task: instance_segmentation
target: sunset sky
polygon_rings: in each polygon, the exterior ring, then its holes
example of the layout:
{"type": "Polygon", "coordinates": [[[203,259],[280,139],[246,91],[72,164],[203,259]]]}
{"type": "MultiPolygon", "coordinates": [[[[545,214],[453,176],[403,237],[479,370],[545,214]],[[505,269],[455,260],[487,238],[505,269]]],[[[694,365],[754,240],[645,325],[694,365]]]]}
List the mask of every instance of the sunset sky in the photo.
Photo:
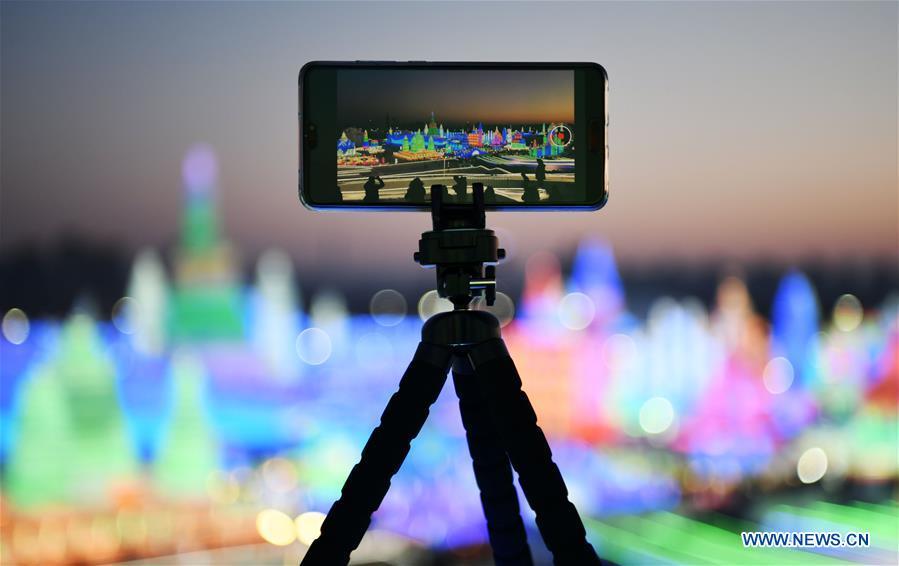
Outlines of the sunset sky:
{"type": "Polygon", "coordinates": [[[210,143],[220,158],[220,202],[226,234],[247,257],[273,245],[287,249],[304,269],[331,269],[334,265],[411,269],[410,254],[430,220],[426,213],[314,213],[302,208],[297,197],[297,73],[307,60],[444,60],[597,61],[607,69],[610,80],[611,199],[599,213],[497,213],[487,218],[522,252],[568,248],[585,234],[611,240],[621,261],[692,260],[798,260],[822,257],[837,261],[872,256],[895,257],[897,239],[897,3],[725,2],[673,3],[278,3],[3,3],[0,7],[0,104],[2,163],[0,167],[0,252],[26,244],[50,244],[70,234],[132,248],[169,245],[177,235],[182,198],[181,158],[194,143],[210,143]]]}
{"type": "Polygon", "coordinates": [[[574,121],[574,73],[570,70],[442,70],[433,71],[392,69],[338,70],[337,87],[337,102],[338,118],[344,127],[382,127],[387,114],[391,117],[391,125],[398,124],[402,127],[421,126],[433,111],[437,120],[448,127],[464,127],[468,124],[482,122],[487,125],[508,124],[516,125],[574,121]]]}

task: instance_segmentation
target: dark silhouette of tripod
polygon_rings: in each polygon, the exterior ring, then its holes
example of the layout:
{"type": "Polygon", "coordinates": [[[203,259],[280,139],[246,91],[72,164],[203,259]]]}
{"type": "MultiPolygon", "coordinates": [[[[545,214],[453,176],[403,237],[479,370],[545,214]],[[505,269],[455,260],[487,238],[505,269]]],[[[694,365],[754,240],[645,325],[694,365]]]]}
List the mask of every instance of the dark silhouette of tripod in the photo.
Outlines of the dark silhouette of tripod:
{"type": "Polygon", "coordinates": [[[321,534],[310,547],[300,566],[334,566],[348,563],[350,554],[358,545],[389,488],[391,478],[400,469],[414,439],[420,431],[452,368],[453,379],[495,561],[499,566],[533,564],[513,482],[513,467],[529,505],[535,512],[538,529],[557,566],[589,566],[601,563],[586,537],[585,527],[569,499],[567,489],[526,394],[522,390],[519,375],[502,339],[498,320],[489,312],[468,310],[473,297],[483,295],[491,306],[495,297],[495,266],[504,255],[492,230],[485,229],[483,184],[474,183],[472,203],[445,203],[445,186],[431,186],[433,230],[423,233],[414,259],[423,266],[436,268],[438,293],[452,301],[455,310],[433,316],[422,327],[422,341],[363,450],[359,463],[355,465],[322,525],[321,534]]]}

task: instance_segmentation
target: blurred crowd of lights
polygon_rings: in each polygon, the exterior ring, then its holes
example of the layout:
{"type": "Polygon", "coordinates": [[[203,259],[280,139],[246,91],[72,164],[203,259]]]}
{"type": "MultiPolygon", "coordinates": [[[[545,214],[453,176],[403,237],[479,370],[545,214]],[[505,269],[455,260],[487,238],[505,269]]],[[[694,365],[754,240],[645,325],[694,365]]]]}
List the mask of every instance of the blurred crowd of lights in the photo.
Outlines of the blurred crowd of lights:
{"type": "MultiPolygon", "coordinates": [[[[322,520],[415,349],[422,320],[452,308],[432,290],[422,294],[412,314],[403,294],[388,288],[373,294],[366,314],[350,314],[340,293],[322,289],[303,310],[292,264],[284,253],[272,250],[260,256],[253,286],[238,284],[231,248],[219,240],[213,205],[218,166],[210,149],[200,146],[185,159],[185,232],[170,281],[158,253],[144,250],[135,259],[127,295],[114,304],[108,324],[79,311],[63,322],[30,319],[20,308],[9,309],[2,318],[0,461],[3,465],[0,559],[22,563],[97,562],[264,542],[281,548],[307,545],[317,536],[322,520]]],[[[711,310],[694,299],[658,298],[643,321],[629,313],[611,250],[602,242],[584,241],[577,252],[571,273],[564,277],[557,257],[544,251],[527,259],[524,290],[517,304],[502,292],[490,308],[481,299],[472,306],[495,313],[575,502],[586,518],[591,535],[620,561],[660,560],[689,563],[698,556],[726,562],[741,552],[722,543],[728,533],[746,527],[718,515],[711,525],[683,515],[722,507],[748,484],[773,493],[813,483],[828,491],[846,481],[881,487],[897,480],[896,398],[899,391],[899,324],[895,299],[880,308],[865,308],[854,295],[841,295],[828,316],[821,315],[811,282],[796,270],[784,275],[768,320],[755,311],[746,285],[736,276],[723,279],[711,310]]],[[[396,544],[453,547],[484,542],[486,535],[452,387],[443,393],[374,521],[375,528],[401,535],[396,544]]],[[[858,526],[859,517],[877,517],[880,510],[847,507],[827,510],[858,526]]],[[[766,515],[762,526],[778,525],[807,508],[766,515]]]]}
{"type": "MultiPolygon", "coordinates": [[[[647,448],[685,457],[692,477],[683,476],[681,488],[649,497],[645,480],[678,478],[677,460],[668,460],[643,478],[607,484],[629,501],[623,510],[671,508],[671,503],[712,490],[724,497],[745,479],[768,475],[792,459],[793,477],[801,484],[815,484],[834,473],[836,478],[857,477],[869,482],[896,479],[896,464],[888,456],[850,462],[851,427],[829,423],[828,411],[844,414],[843,403],[828,408],[826,395],[815,401],[815,394],[828,391],[834,371],[860,371],[846,362],[869,350],[872,378],[855,379],[856,409],[865,415],[858,427],[877,426],[858,395],[891,377],[887,349],[896,347],[896,320],[857,318],[858,299],[841,297],[833,309],[833,329],[823,333],[816,324],[806,335],[802,357],[773,342],[756,367],[754,390],[751,375],[729,367],[726,346],[752,356],[751,325],[733,328],[732,311],[751,321],[728,287],[736,284],[731,279],[724,284],[724,305],[710,317],[695,303],[661,298],[650,311],[645,326],[621,312],[616,323],[599,330],[592,299],[580,290],[557,294],[556,300],[530,296],[539,306],[525,304],[521,310],[532,314],[507,320],[507,339],[520,364],[526,386],[554,443],[568,438],[579,443],[556,452],[565,469],[582,459],[583,440],[605,455],[602,463],[567,472],[573,499],[593,517],[601,517],[614,496],[597,499],[590,481],[619,467],[642,466],[640,454],[647,448]],[[782,440],[753,433],[752,410],[787,429],[782,440]],[[716,367],[724,370],[725,390],[719,395],[706,375],[716,367]],[[705,414],[700,403],[704,393],[725,412],[705,414]],[[809,403],[823,403],[804,415],[789,414],[809,403]],[[703,337],[717,328],[722,342],[703,342],[703,337]],[[837,433],[815,434],[819,423],[837,433]],[[624,459],[611,446],[635,452],[624,459]],[[576,377],[586,369],[592,381],[585,383],[576,377]],[[632,441],[641,437],[648,443],[643,448],[632,441]],[[776,400],[794,394],[787,405],[776,400]],[[794,443],[801,447],[797,453],[787,449],[794,443]],[[797,372],[791,357],[806,371],[797,372]]],[[[342,440],[327,428],[334,415],[328,411],[294,421],[307,432],[299,450],[264,459],[257,467],[221,468],[208,463],[202,494],[214,509],[242,508],[240,523],[255,506],[292,501],[303,492],[301,511],[288,512],[290,507],[265,507],[255,512],[253,535],[243,526],[239,540],[255,537],[277,546],[306,545],[316,537],[328,501],[335,495],[365,436],[365,423],[373,424],[384,394],[365,401],[354,392],[345,401],[346,406],[361,403],[366,412],[354,434],[342,440]]],[[[346,395],[341,375],[350,367],[366,369],[353,374],[361,391],[378,382],[389,393],[418,333],[396,291],[384,290],[372,297],[370,314],[361,317],[348,314],[342,298],[330,291],[315,297],[304,327],[296,336],[294,370],[307,366],[286,382],[298,406],[316,402],[329,403],[331,386],[346,395]],[[333,382],[320,381],[319,394],[306,397],[315,368],[322,368],[333,382]]],[[[65,542],[68,532],[79,529],[97,540],[95,557],[120,556],[129,539],[146,540],[147,519],[144,511],[69,525],[70,518],[34,524],[17,520],[10,545],[23,563],[41,562],[57,555],[70,560],[77,545],[65,542]]],[[[89,360],[92,351],[104,358],[102,343],[90,340],[92,331],[114,337],[84,314],[78,314],[62,327],[40,320],[37,334],[30,337],[28,316],[19,309],[12,309],[3,316],[3,336],[10,347],[28,347],[29,341],[39,341],[44,359],[52,358],[53,344],[74,330],[87,343],[85,367],[105,367],[89,360]]],[[[105,338],[119,356],[146,343],[139,299],[128,295],[114,305],[109,326],[122,338],[105,338]]],[[[451,523],[415,532],[406,521],[414,521],[408,503],[392,502],[379,521],[427,544],[452,544],[451,523]]],[[[172,380],[196,375],[209,384],[211,377],[201,361],[204,348],[181,346],[171,349],[172,380]]],[[[176,420],[180,402],[188,424],[196,418],[200,392],[187,395],[167,414],[176,420]]],[[[445,434],[456,435],[444,409],[437,410],[439,427],[448,429],[423,435],[424,451],[445,434]]],[[[431,291],[419,300],[419,316],[448,308],[431,291]]],[[[433,462],[398,480],[401,489],[433,462]]],[[[480,521],[474,506],[467,512],[470,525],[480,521]]],[[[166,459],[164,446],[156,451],[157,464],[166,459]]],[[[895,414],[886,410],[886,424],[895,423],[895,414]]],[[[603,523],[595,532],[607,533],[611,526],[603,523]]],[[[874,445],[873,455],[882,452],[884,445],[874,445]]],[[[23,517],[29,517],[28,505],[21,506],[23,517]]],[[[508,296],[508,313],[516,311],[508,296]]],[[[262,391],[271,385],[253,383],[262,391]]],[[[78,499],[67,499],[79,509],[78,499]]]]}

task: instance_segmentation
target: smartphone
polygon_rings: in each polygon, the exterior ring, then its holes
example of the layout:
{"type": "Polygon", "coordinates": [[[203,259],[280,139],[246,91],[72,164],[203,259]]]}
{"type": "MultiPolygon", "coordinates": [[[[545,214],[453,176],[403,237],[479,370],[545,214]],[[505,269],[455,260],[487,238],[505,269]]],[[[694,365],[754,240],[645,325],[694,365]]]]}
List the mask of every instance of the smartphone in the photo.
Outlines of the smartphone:
{"type": "Polygon", "coordinates": [[[299,73],[299,191],[302,202],[311,209],[418,210],[430,208],[431,185],[445,185],[444,199],[453,202],[470,201],[473,183],[483,183],[487,208],[513,210],[599,209],[608,199],[608,80],[604,68],[595,63],[317,62],[306,63],[299,73]]]}

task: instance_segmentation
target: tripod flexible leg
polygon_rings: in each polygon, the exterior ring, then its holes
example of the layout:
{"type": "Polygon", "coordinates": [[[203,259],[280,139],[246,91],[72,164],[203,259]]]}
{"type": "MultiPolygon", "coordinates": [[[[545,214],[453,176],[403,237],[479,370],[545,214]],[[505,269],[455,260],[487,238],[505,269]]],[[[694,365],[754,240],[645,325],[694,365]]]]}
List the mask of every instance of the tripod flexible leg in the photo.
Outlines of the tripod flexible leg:
{"type": "Polygon", "coordinates": [[[497,566],[531,566],[533,562],[520,513],[518,498],[514,486],[511,466],[495,426],[490,417],[482,390],[476,382],[477,378],[467,357],[455,357],[453,368],[453,381],[460,404],[460,410],[482,504],[487,523],[489,539],[497,566]]]}
{"type": "Polygon", "coordinates": [[[420,343],[412,360],[400,382],[398,390],[390,399],[382,415],[379,426],[375,428],[365,446],[360,460],[351,471],[342,489],[340,498],[334,503],[321,527],[321,535],[313,542],[301,563],[302,566],[333,566],[348,564],[351,553],[359,544],[371,521],[371,516],[378,507],[389,489],[392,476],[399,470],[410,448],[411,441],[418,435],[428,415],[430,406],[435,402],[445,382],[452,358],[452,350],[448,347],[425,343],[420,343]]]}
{"type": "Polygon", "coordinates": [[[586,531],[574,505],[568,499],[568,492],[559,469],[552,460],[550,448],[542,431],[537,424],[536,415],[528,398],[521,388],[521,380],[503,341],[499,339],[491,339],[473,346],[468,355],[478,377],[476,381],[484,387],[489,411],[493,418],[512,465],[518,473],[521,486],[531,508],[535,511],[537,525],[547,547],[552,552],[556,566],[575,566],[598,565],[600,561],[594,549],[586,539],[586,531]]]}

